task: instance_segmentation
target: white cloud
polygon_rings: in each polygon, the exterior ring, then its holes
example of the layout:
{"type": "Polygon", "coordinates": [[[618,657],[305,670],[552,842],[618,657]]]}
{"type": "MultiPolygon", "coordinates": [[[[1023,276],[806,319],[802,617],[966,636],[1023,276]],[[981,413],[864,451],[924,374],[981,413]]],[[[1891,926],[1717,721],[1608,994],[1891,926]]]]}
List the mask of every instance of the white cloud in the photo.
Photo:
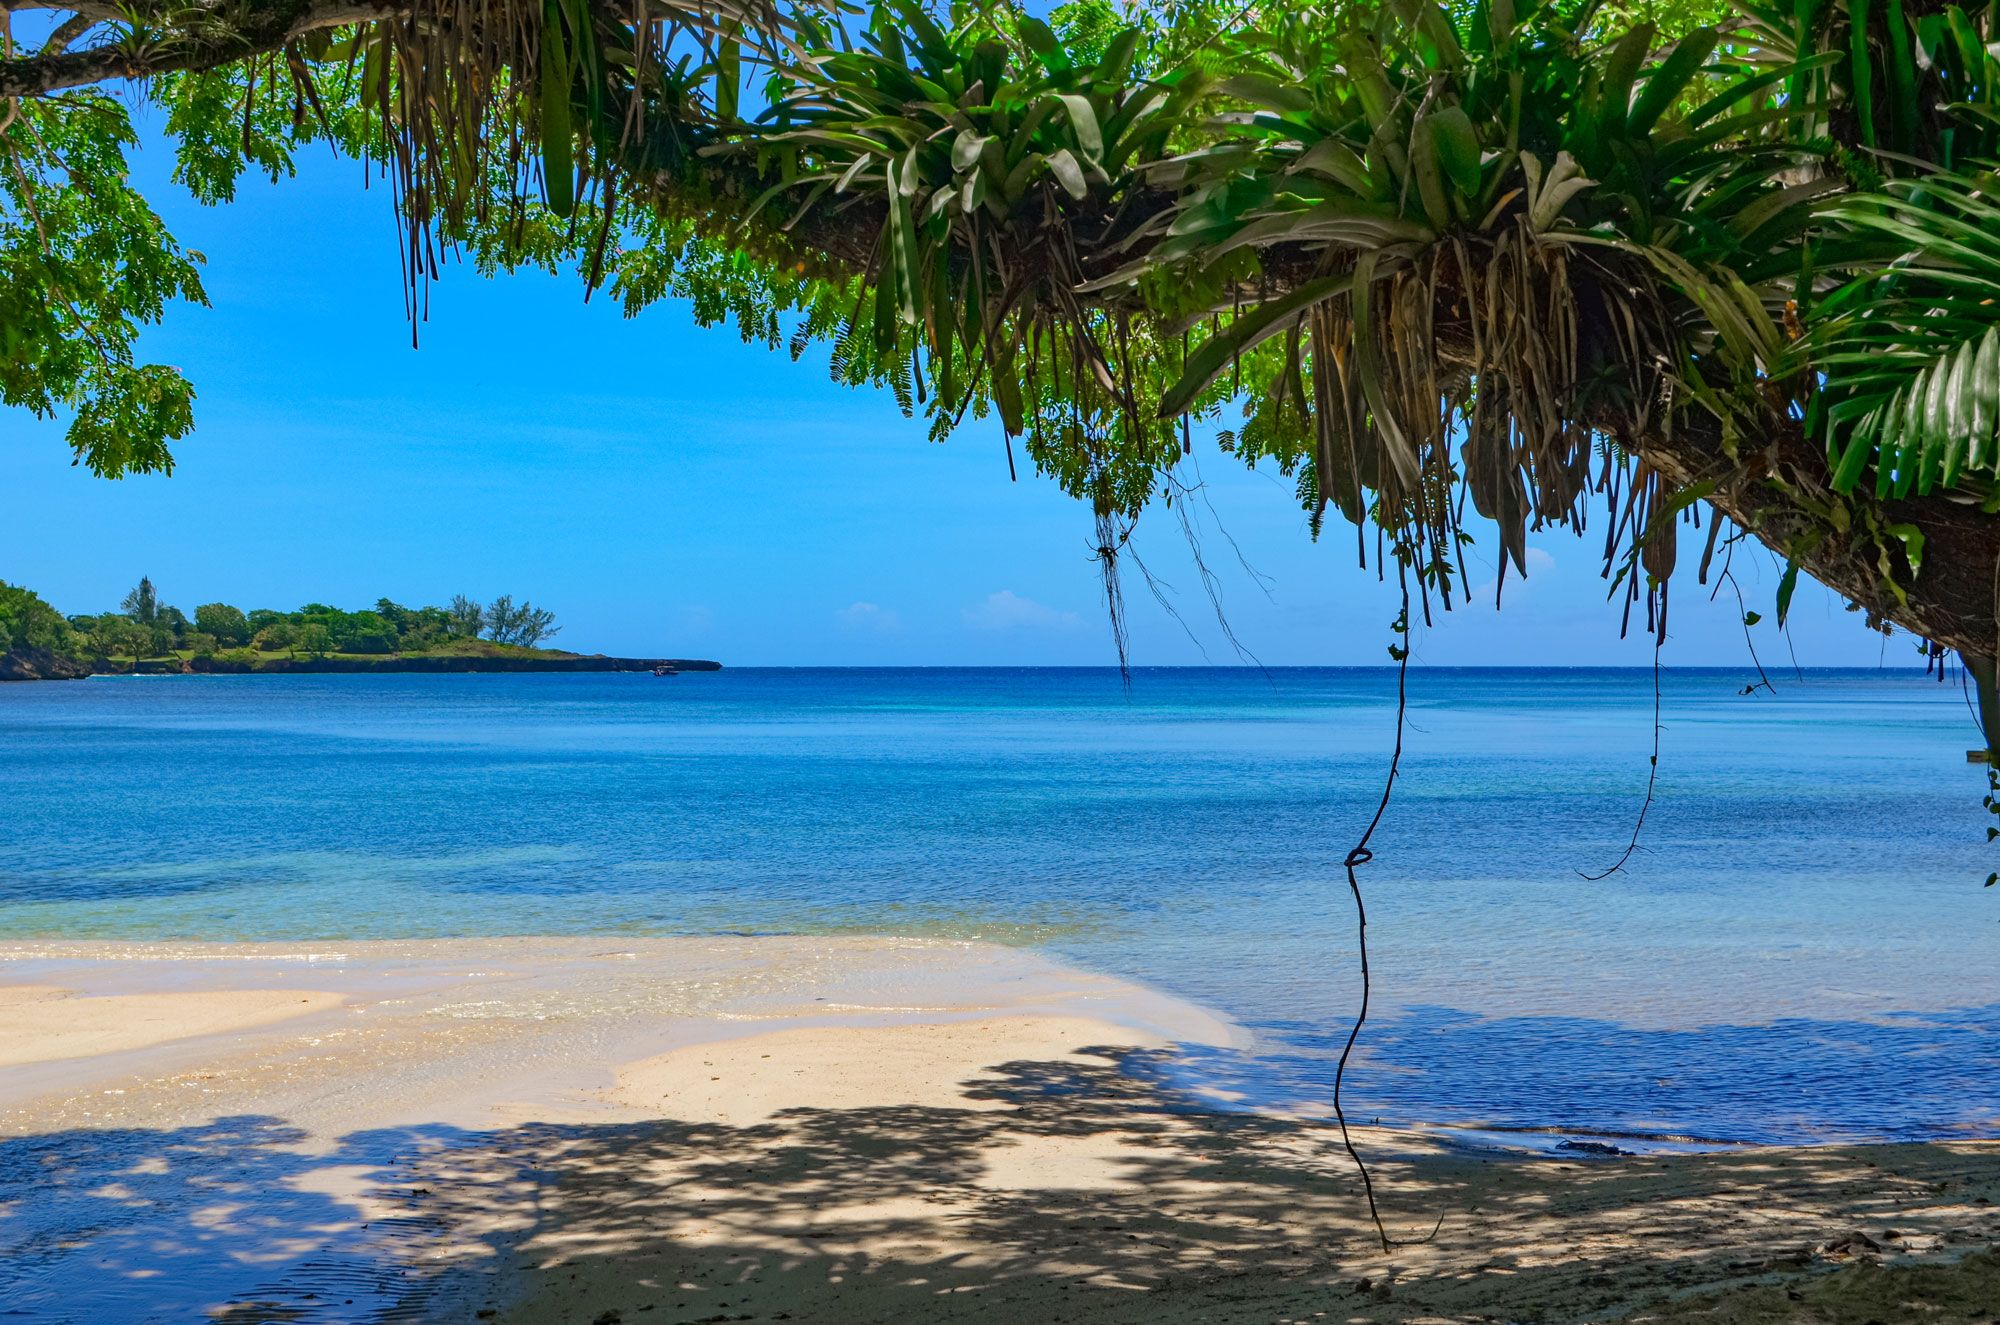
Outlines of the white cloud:
{"type": "Polygon", "coordinates": [[[897,613],[872,602],[857,601],[834,613],[844,628],[851,631],[877,633],[893,633],[902,630],[902,623],[897,613]]]}
{"type": "MultiPolygon", "coordinates": [[[[1506,562],[1506,577],[1504,593],[1508,598],[1518,598],[1527,591],[1525,583],[1534,581],[1537,575],[1545,576],[1553,574],[1558,562],[1553,555],[1539,547],[1528,547],[1525,552],[1525,573],[1517,570],[1504,552],[1499,552],[1499,557],[1506,562]]],[[[1496,588],[1500,586],[1494,577],[1488,577],[1471,590],[1468,602],[1490,606],[1494,603],[1496,588]]]]}
{"type": "Polygon", "coordinates": [[[996,631],[1021,629],[1066,630],[1078,627],[1082,623],[1077,613],[1057,610],[1008,590],[1001,590],[990,595],[976,606],[963,612],[966,624],[975,629],[996,631]]]}

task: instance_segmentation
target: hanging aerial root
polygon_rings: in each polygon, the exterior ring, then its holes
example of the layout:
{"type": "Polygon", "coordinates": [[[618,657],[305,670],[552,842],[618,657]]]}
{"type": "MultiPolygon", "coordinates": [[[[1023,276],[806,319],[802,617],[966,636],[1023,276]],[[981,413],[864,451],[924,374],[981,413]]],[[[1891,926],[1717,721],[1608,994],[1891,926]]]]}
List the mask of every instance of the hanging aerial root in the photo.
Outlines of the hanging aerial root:
{"type": "MultiPolygon", "coordinates": [[[[1635,461],[1614,439],[1644,434],[1662,397],[1664,349],[1672,340],[1660,308],[1617,277],[1623,256],[1576,246],[1571,235],[1536,230],[1525,217],[1513,217],[1486,233],[1440,239],[1411,254],[1364,253],[1329,266],[1322,296],[1282,320],[1243,314],[1210,344],[1283,346],[1271,390],[1252,400],[1245,432],[1290,435],[1293,410],[1309,429],[1315,520],[1331,505],[1360,531],[1373,523],[1411,557],[1415,592],[1428,622],[1435,593],[1446,610],[1469,583],[1463,555],[1465,499],[1498,530],[1504,563],[1525,574],[1529,532],[1554,526],[1583,531],[1589,498],[1602,495],[1616,531],[1607,546],[1607,566],[1645,561],[1656,573],[1671,556],[1671,530],[1653,547],[1641,547],[1647,522],[1632,519],[1632,505],[1659,506],[1657,477],[1628,478],[1635,461]]],[[[1225,362],[1206,349],[1189,362],[1192,383],[1219,381],[1225,362]]],[[[1169,399],[1187,396],[1186,382],[1169,399]]]]}
{"type": "Polygon", "coordinates": [[[1400,1245],[1418,1245],[1434,1239],[1444,1220],[1444,1211],[1428,1235],[1414,1239],[1395,1239],[1389,1234],[1381,1214],[1371,1174],[1351,1134],[1341,1097],[1349,1063],[1368,1017],[1372,988],[1368,951],[1366,906],[1356,870],[1374,859],[1368,843],[1387,812],[1399,772],[1407,713],[1407,682],[1409,659],[1410,596],[1406,567],[1401,586],[1402,608],[1395,629],[1404,642],[1392,647],[1398,659],[1396,720],[1394,746],[1381,797],[1371,820],[1345,858],[1344,867],[1356,914],[1359,963],[1362,988],[1359,1008],[1337,1063],[1331,1102],[1344,1147],[1361,1178],[1369,1214],[1384,1252],[1400,1245]]]}
{"type": "Polygon", "coordinates": [[[1649,774],[1644,798],[1637,815],[1631,837],[1619,859],[1611,866],[1596,874],[1577,871],[1582,878],[1593,882],[1602,880],[1624,869],[1639,848],[1643,828],[1655,797],[1660,759],[1662,725],[1662,695],[1661,652],[1664,641],[1664,630],[1654,636],[1652,675],[1653,693],[1652,746],[1649,758],[1649,774]]]}

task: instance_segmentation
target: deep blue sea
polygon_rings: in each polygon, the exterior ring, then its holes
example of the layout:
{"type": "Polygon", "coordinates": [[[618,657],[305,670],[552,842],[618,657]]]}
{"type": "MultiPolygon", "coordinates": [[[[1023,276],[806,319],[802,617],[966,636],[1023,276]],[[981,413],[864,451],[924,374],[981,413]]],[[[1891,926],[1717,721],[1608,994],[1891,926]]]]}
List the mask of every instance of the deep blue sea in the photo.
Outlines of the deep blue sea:
{"type": "MultiPolygon", "coordinates": [[[[737,670],[679,676],[179,677],[0,686],[0,937],[257,938],[832,931],[976,937],[1037,948],[1219,1008],[1257,1032],[1253,1051],[1192,1055],[1174,1074],[1254,1103],[1321,1108],[1357,997],[1353,914],[1340,863],[1379,799],[1392,737],[1394,671],[1213,669],[1111,670],[737,670]]],[[[1812,672],[1746,696],[1742,671],[1667,671],[1659,788],[1638,852],[1621,873],[1588,881],[1622,853],[1645,790],[1654,708],[1648,670],[1413,670],[1403,778],[1364,869],[1377,1000],[1349,1115],[1404,1121],[1750,1142],[2000,1135],[2000,893],[1981,886],[2000,856],[1985,840],[1984,775],[1963,753],[1978,741],[1963,691],[1910,672],[1812,672]]]]}

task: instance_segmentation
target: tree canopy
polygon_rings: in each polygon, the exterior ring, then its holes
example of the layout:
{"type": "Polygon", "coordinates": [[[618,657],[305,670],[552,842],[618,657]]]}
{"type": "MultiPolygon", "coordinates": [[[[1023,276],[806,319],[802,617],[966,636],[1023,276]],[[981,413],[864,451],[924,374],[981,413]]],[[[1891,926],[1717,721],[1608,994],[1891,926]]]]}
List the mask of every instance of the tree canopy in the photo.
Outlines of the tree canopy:
{"type": "MultiPolygon", "coordinates": [[[[1091,506],[1108,581],[1142,507],[1180,494],[1177,466],[1199,426],[1235,455],[1291,474],[1305,509],[1352,525],[1362,559],[1403,574],[1426,613],[1468,592],[1464,547],[1487,528],[1520,570],[1530,530],[1596,525],[1613,583],[1663,633],[1666,589],[1683,559],[1706,578],[1747,534],[1784,559],[1779,618],[1800,572],[1992,673],[2000,558],[2000,34],[1986,0],[1741,0],[1731,8],[1550,1],[1069,4],[1041,19],[1010,3],[781,3],[771,0],[154,0],[6,0],[14,37],[0,68],[0,399],[67,418],[76,458],[105,475],[167,468],[193,421],[191,384],[134,356],[136,332],[175,299],[202,299],[198,257],[177,245],[123,173],[135,102],[162,106],[182,186],[224,203],[248,169],[282,177],[302,143],[326,137],[393,181],[414,320],[454,254],[485,271],[526,264],[569,269],[636,310],[669,295],[795,355],[824,340],[841,381],[884,383],[941,438],[968,417],[995,416],[1029,461],[1091,506]]],[[[523,356],[567,371],[524,327],[523,356]]]]}
{"type": "Polygon", "coordinates": [[[192,618],[161,600],[151,579],[144,577],[124,597],[117,612],[63,616],[30,591],[0,583],[0,656],[29,649],[83,662],[119,658],[138,660],[183,652],[199,657],[229,651],[239,661],[254,661],[257,654],[294,652],[374,655],[496,652],[492,646],[529,651],[561,631],[552,612],[505,594],[484,607],[460,594],[447,606],[408,607],[385,597],[368,609],[351,611],[315,601],[288,612],[261,607],[249,611],[221,602],[198,605],[192,618]]]}
{"type": "Polygon", "coordinates": [[[0,581],[0,656],[17,651],[37,650],[48,652],[65,652],[74,647],[73,633],[68,622],[53,608],[32,591],[0,581]]]}

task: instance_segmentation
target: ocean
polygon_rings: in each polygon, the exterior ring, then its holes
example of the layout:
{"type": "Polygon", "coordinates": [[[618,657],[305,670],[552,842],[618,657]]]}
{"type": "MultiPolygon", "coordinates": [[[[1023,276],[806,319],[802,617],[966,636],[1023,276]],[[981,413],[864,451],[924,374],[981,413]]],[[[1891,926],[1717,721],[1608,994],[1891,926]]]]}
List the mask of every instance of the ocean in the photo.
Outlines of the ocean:
{"type": "MultiPolygon", "coordinates": [[[[273,939],[503,935],[856,932],[975,938],[1025,946],[1166,990],[1234,1017],[1255,1035],[1246,1050],[1187,1052],[1160,1071],[1205,1102],[1321,1113],[1359,993],[1354,915],[1341,864],[1379,800],[1394,733],[1394,669],[1137,669],[1126,686],[1114,669],[743,669],[678,675],[172,677],[0,686],[0,937],[273,939]]],[[[1986,842],[1985,773],[1964,758],[1979,740],[1963,689],[1905,670],[1785,673],[1750,695],[1743,670],[1666,669],[1658,784],[1636,854],[1614,875],[1646,790],[1654,711],[1651,671],[1412,669],[1403,772],[1360,878],[1368,900],[1375,1009],[1347,1095],[1349,1116],[1547,1137],[1579,1134],[1704,1145],[2000,1135],[2000,889],[1983,887],[2000,851],[1986,842]]]]}

